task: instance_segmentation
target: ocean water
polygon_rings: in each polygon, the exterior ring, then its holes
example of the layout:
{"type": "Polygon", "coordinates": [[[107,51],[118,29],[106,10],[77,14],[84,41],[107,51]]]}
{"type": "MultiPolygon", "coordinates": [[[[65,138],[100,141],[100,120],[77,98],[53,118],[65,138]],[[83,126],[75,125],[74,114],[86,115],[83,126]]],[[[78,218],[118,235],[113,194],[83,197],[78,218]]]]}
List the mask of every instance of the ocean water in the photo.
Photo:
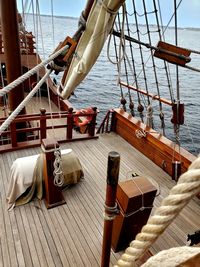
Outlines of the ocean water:
{"type": "MultiPolygon", "coordinates": [[[[70,102],[77,108],[85,108],[89,106],[95,106],[99,109],[98,120],[98,125],[104,117],[107,110],[116,107],[120,107],[120,103],[121,95],[119,86],[117,84],[118,77],[116,65],[110,63],[107,56],[107,43],[94,66],[84,81],[79,85],[75,91],[75,95],[70,98],[70,102]]],[[[197,155],[200,150],[200,144],[199,140],[200,134],[200,108],[199,104],[200,98],[200,73],[179,67],[180,85],[180,89],[181,103],[185,103],[185,123],[180,128],[180,137],[181,145],[191,152],[197,155]]],[[[38,27],[39,33],[35,35],[37,39],[37,49],[42,59],[47,58],[53,51],[57,44],[67,36],[72,36],[76,30],[78,21],[77,19],[66,17],[56,17],[52,18],[48,16],[40,16],[41,23],[36,23],[36,19],[30,15],[27,19],[27,30],[35,33],[38,27]]],[[[200,29],[180,29],[178,30],[179,40],[179,46],[200,51],[200,29]]],[[[166,86],[166,77],[163,71],[162,60],[156,59],[156,64],[158,64],[157,71],[159,75],[160,93],[161,97],[170,100],[169,92],[166,86]]],[[[157,94],[151,60],[148,60],[149,54],[147,53],[144,57],[148,72],[146,72],[149,85],[149,91],[154,94],[157,94]]],[[[172,116],[171,107],[167,106],[163,106],[163,111],[165,115],[166,133],[167,137],[174,141],[175,139],[172,123],[170,121],[172,116]]],[[[152,101],[151,103],[154,109],[154,124],[156,129],[160,130],[159,109],[157,101],[152,101]]],[[[133,44],[134,50],[136,68],[140,71],[141,65],[138,46],[133,44]]],[[[170,28],[165,32],[166,42],[174,42],[174,30],[170,28]]],[[[191,54],[192,60],[190,65],[196,67],[200,67],[200,55],[191,54]]],[[[174,65],[170,64],[170,70],[173,88],[176,88],[176,75],[174,65]]],[[[135,109],[137,109],[137,97],[136,92],[130,91],[135,105],[135,109]]],[[[140,88],[144,88],[144,79],[141,74],[138,79],[140,88]]],[[[56,78],[59,83],[61,77],[61,73],[57,76],[52,74],[52,78],[56,78]]],[[[157,41],[156,37],[152,37],[152,44],[156,45],[157,41]]],[[[111,47],[110,53],[111,57],[114,55],[114,47],[111,47]]],[[[129,68],[130,85],[132,82],[132,73],[129,68]]],[[[121,80],[127,82],[122,71],[121,80]]],[[[127,88],[123,90],[125,96],[128,94],[127,88]]],[[[144,35],[143,41],[146,41],[147,36],[144,35]]],[[[129,113],[128,104],[127,104],[127,110],[129,113]]],[[[144,100],[144,105],[148,104],[144,100]]],[[[176,98],[176,89],[174,93],[176,98]]],[[[129,99],[127,95],[127,103],[129,99]]],[[[136,116],[138,115],[136,111],[136,116]]]]}

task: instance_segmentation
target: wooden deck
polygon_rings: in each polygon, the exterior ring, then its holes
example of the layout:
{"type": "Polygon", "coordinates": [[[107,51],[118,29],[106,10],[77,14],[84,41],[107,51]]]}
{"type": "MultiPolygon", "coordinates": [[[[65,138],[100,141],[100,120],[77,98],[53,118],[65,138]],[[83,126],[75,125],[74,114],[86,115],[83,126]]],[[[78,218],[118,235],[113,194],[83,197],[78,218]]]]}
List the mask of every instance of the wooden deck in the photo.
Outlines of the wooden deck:
{"type": "MultiPolygon", "coordinates": [[[[64,196],[66,201],[65,205],[49,210],[46,209],[44,203],[39,204],[37,200],[26,205],[16,208],[10,212],[7,211],[5,198],[9,180],[9,172],[13,161],[17,158],[40,153],[40,149],[38,148],[7,153],[0,155],[0,224],[0,266],[10,267],[11,266],[42,266],[66,266],[99,266],[100,264],[102,237],[103,215],[106,180],[107,162],[107,155],[112,150],[119,152],[121,156],[120,175],[120,181],[129,178],[132,171],[149,177],[159,184],[160,188],[160,192],[155,201],[155,206],[158,206],[161,200],[167,195],[169,190],[174,184],[170,177],[149,160],[129,145],[126,141],[114,134],[104,134],[97,140],[90,140],[81,142],[68,143],[60,147],[64,148],[72,148],[79,158],[84,169],[85,179],[77,185],[64,191],[64,196]]],[[[187,233],[192,233],[200,228],[200,217],[199,200],[193,199],[190,203],[161,237],[157,241],[151,249],[153,253],[160,250],[169,248],[173,246],[178,246],[186,244],[187,233]]],[[[120,254],[111,254],[111,265],[115,263],[120,254]]]]}

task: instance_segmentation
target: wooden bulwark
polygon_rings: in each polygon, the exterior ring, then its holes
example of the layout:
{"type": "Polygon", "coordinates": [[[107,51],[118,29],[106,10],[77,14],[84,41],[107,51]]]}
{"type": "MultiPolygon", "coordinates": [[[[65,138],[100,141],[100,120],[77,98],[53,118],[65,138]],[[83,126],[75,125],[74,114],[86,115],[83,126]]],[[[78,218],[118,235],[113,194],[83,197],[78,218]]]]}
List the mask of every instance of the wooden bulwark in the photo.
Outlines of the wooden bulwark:
{"type": "Polygon", "coordinates": [[[179,154],[178,148],[174,149],[174,143],[160,134],[154,130],[148,127],[140,121],[135,118],[131,116],[127,113],[120,109],[115,109],[115,116],[114,114],[115,121],[115,131],[126,140],[150,159],[169,174],[172,175],[172,161],[179,161],[181,157],[182,166],[182,173],[186,171],[191,163],[196,157],[184,149],[181,148],[180,151],[181,156],[179,154]],[[146,132],[146,137],[139,138],[135,135],[137,130],[141,130],[146,132]]]}
{"type": "MultiPolygon", "coordinates": [[[[164,197],[168,194],[169,190],[175,183],[167,174],[120,137],[113,133],[102,135],[97,139],[69,143],[61,146],[62,149],[71,148],[75,152],[82,164],[85,176],[83,181],[63,192],[67,204],[47,211],[43,201],[40,203],[35,201],[23,206],[17,207],[9,213],[6,208],[6,192],[8,185],[10,168],[14,160],[20,157],[28,156],[40,153],[40,148],[35,148],[0,154],[0,210],[1,214],[0,219],[0,265],[5,267],[24,266],[33,267],[37,266],[46,267],[52,266],[65,267],[83,267],[88,266],[95,267],[100,265],[103,225],[103,215],[105,196],[106,181],[107,159],[108,153],[113,150],[118,151],[121,157],[120,172],[119,177],[121,181],[130,178],[132,172],[135,172],[146,177],[150,178],[159,189],[160,193],[155,200],[154,206],[158,206],[164,197]]],[[[187,233],[192,233],[200,228],[199,215],[200,217],[199,201],[195,199],[188,204],[181,213],[167,230],[162,235],[151,248],[152,253],[175,246],[186,245],[187,233]]],[[[115,264],[121,253],[111,253],[111,267],[115,264]]]]}

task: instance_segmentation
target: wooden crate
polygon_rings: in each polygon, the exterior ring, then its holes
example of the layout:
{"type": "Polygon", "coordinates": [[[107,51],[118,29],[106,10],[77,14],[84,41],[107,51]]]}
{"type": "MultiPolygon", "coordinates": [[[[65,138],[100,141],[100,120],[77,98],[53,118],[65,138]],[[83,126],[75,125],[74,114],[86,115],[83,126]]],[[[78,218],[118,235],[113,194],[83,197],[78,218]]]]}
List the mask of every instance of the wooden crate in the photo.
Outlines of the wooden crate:
{"type": "Polygon", "coordinates": [[[139,176],[129,180],[119,183],[117,190],[117,201],[119,206],[120,212],[116,217],[113,222],[112,243],[112,249],[117,252],[126,248],[129,244],[135,237],[142,227],[147,221],[151,212],[153,203],[156,193],[156,189],[148,179],[144,177],[139,176]]]}

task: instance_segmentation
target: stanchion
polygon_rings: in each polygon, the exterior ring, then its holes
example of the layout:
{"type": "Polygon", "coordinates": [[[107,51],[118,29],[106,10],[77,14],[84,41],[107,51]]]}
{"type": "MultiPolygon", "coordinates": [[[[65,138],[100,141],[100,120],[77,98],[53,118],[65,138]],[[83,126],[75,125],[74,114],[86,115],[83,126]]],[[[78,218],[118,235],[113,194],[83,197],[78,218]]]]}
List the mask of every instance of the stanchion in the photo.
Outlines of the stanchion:
{"type": "Polygon", "coordinates": [[[115,201],[116,199],[116,194],[118,182],[119,171],[120,159],[120,155],[116,152],[113,151],[109,153],[108,157],[107,178],[106,198],[105,205],[104,229],[103,235],[102,256],[101,263],[101,267],[109,267],[110,257],[111,243],[112,235],[113,219],[114,219],[117,212],[117,205],[115,201]]]}
{"type": "Polygon", "coordinates": [[[47,138],[49,139],[43,139],[42,142],[43,147],[45,150],[44,170],[44,174],[45,192],[45,204],[48,210],[49,209],[66,203],[64,198],[62,194],[62,188],[55,185],[54,182],[54,162],[55,158],[54,151],[55,148],[59,148],[59,144],[52,138],[47,138]]]}

